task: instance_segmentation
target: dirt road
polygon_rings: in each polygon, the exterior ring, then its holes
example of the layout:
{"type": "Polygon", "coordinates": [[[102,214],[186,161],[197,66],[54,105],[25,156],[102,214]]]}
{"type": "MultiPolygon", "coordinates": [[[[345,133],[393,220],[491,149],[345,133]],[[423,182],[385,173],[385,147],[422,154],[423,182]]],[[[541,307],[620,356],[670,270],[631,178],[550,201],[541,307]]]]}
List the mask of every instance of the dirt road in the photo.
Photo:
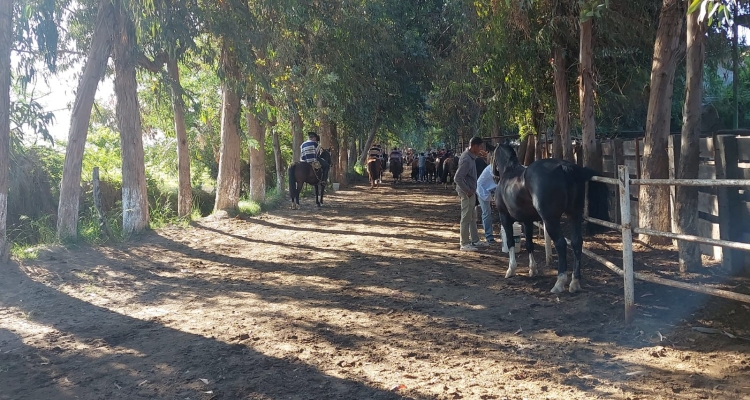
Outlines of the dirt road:
{"type": "MultiPolygon", "coordinates": [[[[431,185],[403,185],[372,190],[356,186],[328,197],[326,206],[318,211],[310,199],[302,199],[303,210],[281,209],[252,219],[203,220],[190,227],[158,230],[122,245],[96,248],[55,249],[41,254],[38,260],[13,263],[0,270],[0,399],[386,399],[397,398],[436,399],[750,399],[750,341],[692,330],[692,326],[712,327],[736,336],[749,336],[750,309],[740,304],[645,284],[637,285],[639,315],[632,327],[622,325],[621,279],[590,261],[584,268],[583,293],[551,295],[556,272],[546,268],[542,277],[526,278],[527,255],[520,255],[519,277],[503,278],[507,263],[499,245],[475,254],[458,252],[458,201],[453,190],[431,185]]],[[[636,257],[648,260],[648,252],[636,257]]]]}

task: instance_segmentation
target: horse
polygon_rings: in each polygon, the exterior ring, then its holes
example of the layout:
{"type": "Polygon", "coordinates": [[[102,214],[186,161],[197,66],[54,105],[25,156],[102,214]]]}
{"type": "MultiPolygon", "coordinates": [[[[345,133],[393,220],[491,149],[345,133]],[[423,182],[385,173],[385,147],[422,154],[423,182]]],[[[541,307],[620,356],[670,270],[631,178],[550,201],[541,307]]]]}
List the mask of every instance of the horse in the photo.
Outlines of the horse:
{"type": "Polygon", "coordinates": [[[382,176],[382,161],[378,158],[370,158],[367,162],[367,169],[371,186],[371,189],[377,187],[382,176]]]}
{"type": "Polygon", "coordinates": [[[445,156],[443,160],[443,169],[441,177],[441,182],[447,185],[450,180],[450,183],[454,183],[454,176],[458,167],[459,157],[451,154],[445,156]]]}
{"type": "Polygon", "coordinates": [[[404,167],[403,169],[403,164],[401,160],[396,158],[392,158],[390,162],[389,170],[392,174],[393,175],[394,183],[397,181],[401,181],[401,174],[403,173],[404,167]]]}
{"type": "MultiPolygon", "coordinates": [[[[537,275],[537,265],[533,253],[533,230],[535,221],[542,221],[549,236],[554,243],[558,256],[558,278],[551,292],[560,293],[564,291],[567,280],[567,242],[561,231],[561,218],[563,214],[567,215],[571,228],[571,241],[574,263],[574,273],[568,290],[572,293],[580,290],[582,244],[583,246],[582,228],[585,200],[585,183],[589,182],[588,197],[590,217],[609,221],[608,209],[609,193],[605,183],[590,181],[592,177],[600,175],[597,171],[579,166],[568,161],[555,159],[544,159],[536,161],[526,167],[520,164],[515,151],[506,141],[495,149],[492,161],[493,174],[500,179],[495,194],[495,200],[499,210],[501,222],[505,232],[513,232],[513,223],[517,221],[524,225],[525,241],[526,250],[529,254],[529,276],[537,275]]],[[[505,277],[509,278],[514,275],[517,265],[513,234],[506,235],[510,261],[505,277]]]]}
{"type": "Polygon", "coordinates": [[[430,156],[426,158],[425,169],[426,181],[429,182],[435,182],[436,178],[436,174],[437,164],[435,158],[431,156],[430,156]]]}
{"type": "MultiPolygon", "coordinates": [[[[289,186],[289,190],[292,203],[291,209],[299,209],[299,196],[305,182],[315,187],[316,203],[318,207],[322,207],[325,186],[328,176],[328,168],[324,168],[314,169],[312,163],[304,162],[295,162],[288,168],[289,186]]],[[[331,156],[328,150],[322,149],[318,157],[327,162],[329,167],[331,164],[331,156]]]]}

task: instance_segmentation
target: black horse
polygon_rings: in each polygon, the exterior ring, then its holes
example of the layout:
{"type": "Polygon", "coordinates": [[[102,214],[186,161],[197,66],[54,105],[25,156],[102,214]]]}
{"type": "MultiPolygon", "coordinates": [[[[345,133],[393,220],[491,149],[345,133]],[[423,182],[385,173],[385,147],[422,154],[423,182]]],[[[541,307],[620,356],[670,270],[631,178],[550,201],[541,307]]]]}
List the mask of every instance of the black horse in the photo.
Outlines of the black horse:
{"type": "MultiPolygon", "coordinates": [[[[548,234],[555,245],[558,256],[558,279],[551,292],[556,293],[562,292],[567,281],[567,243],[561,231],[561,218],[563,214],[568,216],[571,228],[571,240],[575,267],[569,290],[572,293],[580,290],[582,244],[583,246],[582,228],[585,200],[585,183],[595,176],[600,175],[595,171],[563,160],[551,159],[538,160],[527,167],[521,165],[513,148],[506,143],[498,146],[495,151],[492,163],[494,174],[499,177],[495,198],[504,230],[511,233],[506,235],[510,261],[506,278],[513,276],[517,265],[514,247],[515,243],[512,233],[515,220],[524,224],[526,249],[530,257],[530,276],[537,275],[537,267],[533,252],[533,221],[543,221],[548,234]]],[[[604,183],[590,181],[588,194],[589,216],[608,221],[608,189],[604,183]]]]}
{"type": "Polygon", "coordinates": [[[404,163],[400,159],[396,158],[392,158],[388,168],[393,176],[393,183],[401,182],[401,174],[404,173],[404,163]]]}
{"type": "Polygon", "coordinates": [[[317,157],[325,162],[325,165],[318,169],[314,169],[312,163],[304,162],[296,162],[291,165],[288,170],[289,180],[289,190],[292,203],[291,209],[299,209],[299,196],[305,182],[315,187],[316,203],[319,208],[323,203],[325,184],[328,178],[328,173],[331,163],[331,156],[328,150],[323,149],[317,157]]]}

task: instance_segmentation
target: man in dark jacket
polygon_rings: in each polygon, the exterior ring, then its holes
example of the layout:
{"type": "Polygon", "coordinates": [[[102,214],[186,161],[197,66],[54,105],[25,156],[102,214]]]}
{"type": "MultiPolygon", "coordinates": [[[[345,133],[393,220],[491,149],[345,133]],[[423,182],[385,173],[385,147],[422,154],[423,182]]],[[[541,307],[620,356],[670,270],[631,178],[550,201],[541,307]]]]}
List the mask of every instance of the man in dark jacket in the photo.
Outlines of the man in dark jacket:
{"type": "Polygon", "coordinates": [[[460,198],[461,209],[460,232],[460,251],[478,251],[477,246],[487,246],[486,242],[480,242],[477,228],[476,219],[473,212],[476,202],[477,178],[476,159],[482,149],[483,140],[479,137],[473,137],[470,141],[470,146],[461,154],[454,180],[456,184],[456,189],[460,198]]]}

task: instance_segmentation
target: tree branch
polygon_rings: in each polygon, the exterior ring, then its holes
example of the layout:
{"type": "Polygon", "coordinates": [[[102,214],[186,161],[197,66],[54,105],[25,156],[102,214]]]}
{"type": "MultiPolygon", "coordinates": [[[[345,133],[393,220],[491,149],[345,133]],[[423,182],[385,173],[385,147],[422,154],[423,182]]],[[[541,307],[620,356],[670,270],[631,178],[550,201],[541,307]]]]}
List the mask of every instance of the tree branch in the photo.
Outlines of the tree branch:
{"type": "Polygon", "coordinates": [[[138,56],[138,66],[147,70],[153,73],[157,73],[161,72],[168,58],[168,54],[165,52],[161,52],[151,61],[145,54],[141,53],[138,56]]]}

